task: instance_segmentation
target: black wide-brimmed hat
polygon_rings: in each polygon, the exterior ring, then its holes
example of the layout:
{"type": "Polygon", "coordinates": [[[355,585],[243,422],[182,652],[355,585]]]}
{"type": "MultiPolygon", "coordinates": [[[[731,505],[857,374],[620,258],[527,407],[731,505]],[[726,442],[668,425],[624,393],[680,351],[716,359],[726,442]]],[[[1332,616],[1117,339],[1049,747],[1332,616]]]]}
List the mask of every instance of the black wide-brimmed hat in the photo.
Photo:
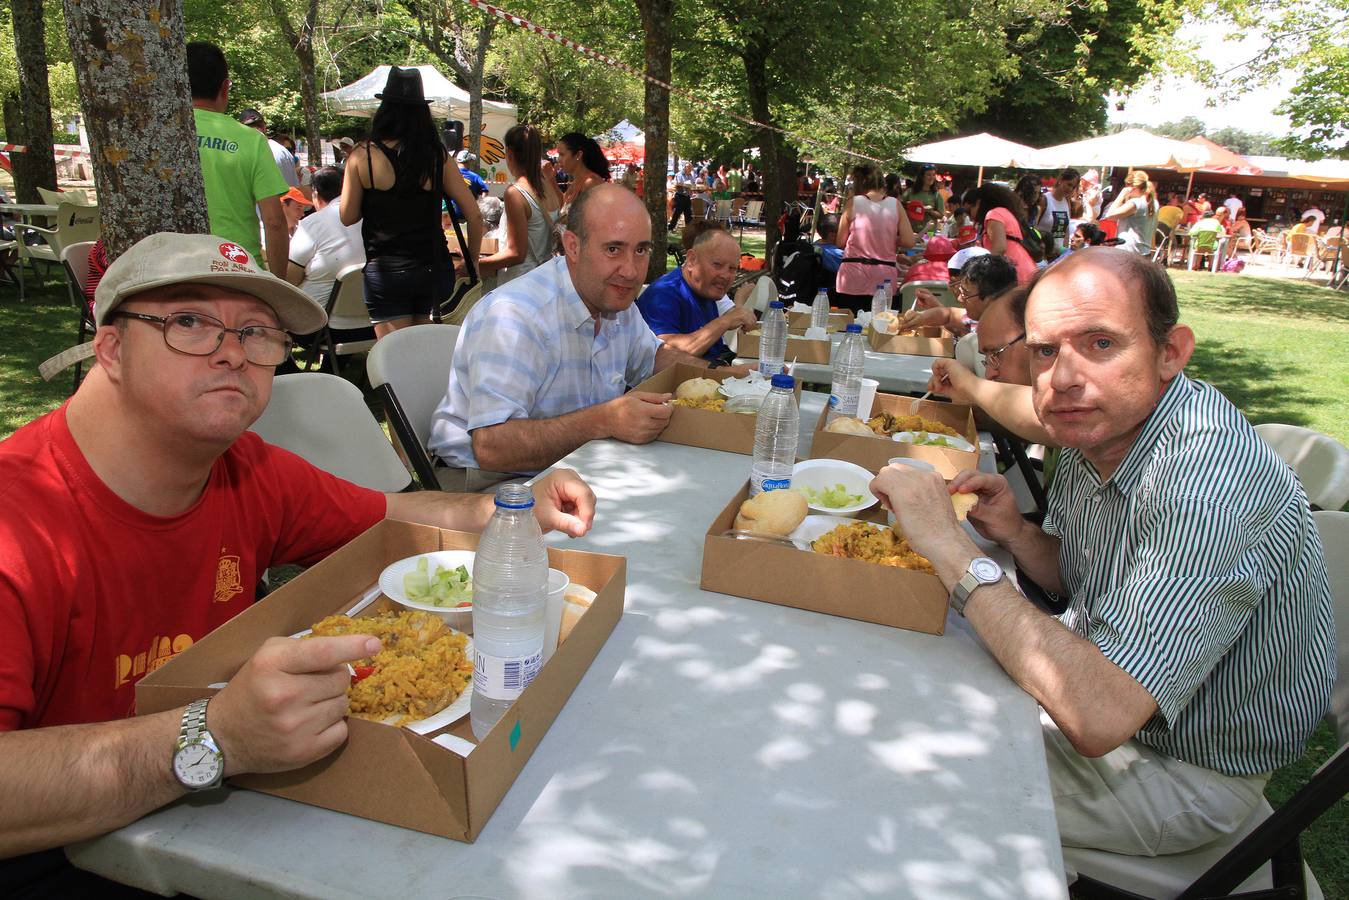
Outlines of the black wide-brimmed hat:
{"type": "Polygon", "coordinates": [[[380,99],[384,102],[411,105],[426,105],[430,102],[425,98],[421,74],[417,68],[402,68],[392,66],[383,91],[375,95],[376,99],[380,99]]]}

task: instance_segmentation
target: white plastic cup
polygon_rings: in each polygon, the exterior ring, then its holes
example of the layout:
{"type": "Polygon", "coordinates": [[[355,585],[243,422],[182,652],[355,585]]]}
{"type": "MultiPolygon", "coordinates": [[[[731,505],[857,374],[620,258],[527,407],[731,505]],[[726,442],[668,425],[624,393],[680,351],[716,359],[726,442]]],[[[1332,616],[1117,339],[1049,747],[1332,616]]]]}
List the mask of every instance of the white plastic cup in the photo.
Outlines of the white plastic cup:
{"type": "Polygon", "coordinates": [[[857,417],[865,422],[871,417],[871,412],[879,385],[878,379],[861,378],[860,386],[857,417]]]}
{"type": "Polygon", "coordinates": [[[559,570],[551,568],[548,571],[548,585],[545,610],[545,635],[543,651],[543,662],[546,663],[557,647],[564,604],[564,595],[570,584],[569,576],[559,570]]]}

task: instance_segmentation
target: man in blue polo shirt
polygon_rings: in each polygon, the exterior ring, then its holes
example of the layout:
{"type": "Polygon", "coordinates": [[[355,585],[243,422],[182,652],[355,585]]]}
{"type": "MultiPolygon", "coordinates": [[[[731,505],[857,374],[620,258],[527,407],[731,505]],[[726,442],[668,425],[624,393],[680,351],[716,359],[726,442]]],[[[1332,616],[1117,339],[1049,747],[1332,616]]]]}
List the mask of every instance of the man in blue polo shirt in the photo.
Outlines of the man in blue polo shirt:
{"type": "Polygon", "coordinates": [[[722,339],[725,334],[737,328],[753,328],[756,324],[754,313],[735,305],[726,295],[738,269],[740,246],[726,230],[717,228],[704,231],[693,242],[683,266],[673,270],[651,284],[637,300],[637,306],[651,330],[668,346],[708,360],[729,362],[734,356],[722,339]]]}

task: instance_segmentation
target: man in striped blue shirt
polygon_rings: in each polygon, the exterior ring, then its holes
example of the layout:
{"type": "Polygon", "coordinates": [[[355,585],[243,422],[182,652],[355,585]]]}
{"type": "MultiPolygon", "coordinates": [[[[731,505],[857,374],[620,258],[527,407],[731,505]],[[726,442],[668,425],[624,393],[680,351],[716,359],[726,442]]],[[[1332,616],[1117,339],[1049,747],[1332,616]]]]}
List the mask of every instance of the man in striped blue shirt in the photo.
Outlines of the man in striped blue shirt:
{"type": "Polygon", "coordinates": [[[1013,554],[1020,571],[1071,601],[1061,618],[1047,616],[1021,597],[955,522],[944,483],[930,474],[890,466],[875,481],[917,551],[929,557],[961,610],[1008,673],[1042,705],[1054,803],[1064,844],[1146,856],[1193,850],[1237,829],[1254,810],[1271,771],[1297,759],[1325,709],[1335,674],[1333,616],[1321,542],[1298,480],[1220,392],[1182,374],[1194,347],[1194,335],[1178,318],[1174,289],[1164,271],[1142,258],[1113,248],[1085,249],[1041,274],[1018,311],[1025,327],[1035,410],[1050,437],[1065,449],[1051,491],[1043,529],[1024,521],[1002,476],[964,472],[949,489],[979,495],[970,522],[1013,554]]]}
{"type": "Polygon", "coordinates": [[[573,202],[563,240],[565,254],[490,293],[470,312],[459,335],[446,395],[434,416],[429,448],[451,467],[532,475],[593,439],[612,438],[638,444],[653,441],[671,416],[670,395],[625,390],[676,362],[705,367],[708,362],[666,346],[654,335],[634,305],[652,247],[650,215],[633,193],[622,186],[605,184],[589,189],[573,202]]]}

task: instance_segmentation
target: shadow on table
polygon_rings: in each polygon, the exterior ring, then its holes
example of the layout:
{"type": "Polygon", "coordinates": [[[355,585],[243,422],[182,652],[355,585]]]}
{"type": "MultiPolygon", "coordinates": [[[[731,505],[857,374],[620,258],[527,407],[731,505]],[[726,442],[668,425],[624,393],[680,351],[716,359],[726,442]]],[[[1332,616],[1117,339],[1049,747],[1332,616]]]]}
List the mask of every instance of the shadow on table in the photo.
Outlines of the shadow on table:
{"type": "Polygon", "coordinates": [[[1298,386],[1307,372],[1300,366],[1273,363],[1270,356],[1248,347],[1210,339],[1200,339],[1187,369],[1187,374],[1213,384],[1240,409],[1253,424],[1271,422],[1309,426],[1311,419],[1301,410],[1319,404],[1322,400],[1298,386]]]}

